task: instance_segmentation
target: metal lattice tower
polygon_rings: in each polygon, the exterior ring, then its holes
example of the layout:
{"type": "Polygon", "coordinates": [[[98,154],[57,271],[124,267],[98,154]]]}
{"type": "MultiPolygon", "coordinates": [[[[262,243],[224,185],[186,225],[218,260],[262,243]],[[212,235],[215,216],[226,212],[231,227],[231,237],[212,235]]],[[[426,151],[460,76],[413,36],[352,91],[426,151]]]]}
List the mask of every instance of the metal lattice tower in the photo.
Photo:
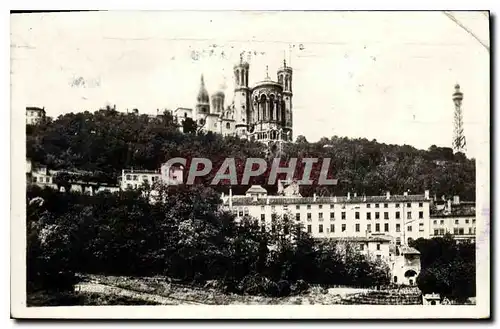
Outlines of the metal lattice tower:
{"type": "Polygon", "coordinates": [[[463,94],[460,90],[459,84],[455,84],[455,91],[452,97],[455,106],[454,115],[454,124],[453,145],[453,149],[455,153],[460,152],[465,153],[466,140],[464,135],[463,120],[462,102],[463,98],[463,94]]]}

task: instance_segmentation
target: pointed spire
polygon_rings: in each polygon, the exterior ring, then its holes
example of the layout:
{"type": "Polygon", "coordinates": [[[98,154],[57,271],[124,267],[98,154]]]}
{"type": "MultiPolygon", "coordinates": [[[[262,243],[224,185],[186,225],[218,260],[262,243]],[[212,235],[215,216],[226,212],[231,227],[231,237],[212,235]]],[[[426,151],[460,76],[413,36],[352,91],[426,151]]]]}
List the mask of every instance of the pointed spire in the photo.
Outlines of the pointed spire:
{"type": "Polygon", "coordinates": [[[266,65],[266,79],[270,79],[268,71],[268,65],[266,65]]]}
{"type": "Polygon", "coordinates": [[[286,69],[286,50],[284,50],[283,53],[284,53],[283,64],[286,69]]]}
{"type": "Polygon", "coordinates": [[[201,81],[200,88],[197,99],[199,103],[207,103],[209,102],[209,98],[208,93],[205,86],[203,73],[202,75],[201,73],[201,81]]]}

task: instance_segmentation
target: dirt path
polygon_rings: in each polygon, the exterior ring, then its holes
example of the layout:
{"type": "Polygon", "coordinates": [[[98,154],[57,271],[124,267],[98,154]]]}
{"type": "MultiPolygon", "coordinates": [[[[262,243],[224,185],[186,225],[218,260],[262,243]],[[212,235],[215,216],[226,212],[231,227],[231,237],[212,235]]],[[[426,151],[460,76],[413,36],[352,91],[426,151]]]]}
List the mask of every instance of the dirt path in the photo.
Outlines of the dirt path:
{"type": "Polygon", "coordinates": [[[198,302],[182,300],[177,298],[171,297],[167,297],[158,295],[135,291],[118,287],[112,286],[107,285],[99,283],[82,283],[75,286],[75,291],[80,292],[99,293],[99,294],[119,296],[129,297],[146,301],[154,302],[158,303],[162,305],[175,305],[184,304],[199,305],[203,305],[203,303],[198,303],[198,302]]]}

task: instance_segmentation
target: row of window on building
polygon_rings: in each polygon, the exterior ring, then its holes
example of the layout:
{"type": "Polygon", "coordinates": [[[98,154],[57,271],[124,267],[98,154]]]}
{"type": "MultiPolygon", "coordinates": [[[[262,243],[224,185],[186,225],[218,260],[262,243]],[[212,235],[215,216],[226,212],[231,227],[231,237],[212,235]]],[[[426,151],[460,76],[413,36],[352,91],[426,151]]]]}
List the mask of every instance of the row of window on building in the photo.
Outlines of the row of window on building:
{"type": "MultiPolygon", "coordinates": [[[[137,175],[132,175],[128,174],[127,176],[126,174],[126,180],[129,181],[137,181],[139,180],[139,176],[137,175]]],[[[151,181],[154,182],[159,180],[161,178],[158,176],[151,176],[151,181]]],[[[149,180],[147,175],[143,175],[142,178],[143,181],[147,181],[149,180]]]]}
{"type": "Polygon", "coordinates": [[[41,177],[33,176],[32,178],[32,182],[35,183],[50,183],[51,181],[50,177],[46,176],[48,177],[39,176],[41,177]]]}
{"type": "MultiPolygon", "coordinates": [[[[248,207],[240,207],[234,212],[241,217],[248,214],[248,207]]],[[[418,219],[424,219],[424,211],[419,211],[418,215],[418,219]]],[[[380,219],[380,212],[374,212],[374,220],[380,219]]],[[[383,218],[389,221],[389,212],[383,212],[383,218]]],[[[321,221],[324,219],[324,213],[320,212],[322,213],[318,213],[318,220],[321,221]]],[[[401,212],[397,211],[395,213],[395,219],[401,219],[401,212]]],[[[294,213],[297,221],[301,220],[301,213],[294,213]]],[[[372,217],[372,213],[366,213],[366,219],[371,221],[372,217]]],[[[312,213],[307,213],[306,215],[307,220],[310,221],[312,220],[312,213]]],[[[330,211],[330,220],[335,220],[335,213],[330,211]]],[[[346,212],[341,212],[341,219],[346,221],[346,212]]],[[[412,212],[407,212],[406,219],[412,219],[412,212]]],[[[360,220],[360,212],[355,212],[355,219],[360,220]]],[[[260,210],[265,211],[264,205],[260,210]]],[[[261,214],[261,216],[265,216],[265,214],[261,214]]]]}
{"type": "MultiPolygon", "coordinates": [[[[372,231],[372,225],[367,223],[366,230],[368,233],[374,232],[379,233],[386,232],[390,232],[390,226],[388,222],[383,225],[383,231],[381,224],[374,224],[374,231],[372,231]]],[[[327,226],[319,223],[318,228],[318,233],[324,233],[327,226]]],[[[361,232],[361,224],[354,224],[354,232],[361,232]]],[[[326,233],[335,233],[335,224],[330,224],[329,230],[326,233]]],[[[307,233],[312,233],[312,229],[313,227],[311,223],[306,226],[307,233]]],[[[341,232],[345,232],[347,229],[347,224],[341,224],[340,229],[341,227],[341,232]]],[[[401,232],[401,224],[396,224],[395,228],[397,232],[401,232]]],[[[424,231],[424,224],[420,222],[419,227],[419,231],[422,232],[424,231]]],[[[412,232],[413,230],[412,225],[407,225],[407,232],[412,232]]],[[[271,231],[274,232],[276,228],[276,225],[271,225],[271,231]]],[[[262,226],[265,227],[265,223],[262,223],[262,226]]]]}
{"type": "MultiPolygon", "coordinates": [[[[316,205],[320,210],[327,205],[320,204],[316,205]]],[[[418,202],[418,207],[422,208],[425,204],[422,202],[418,202]]],[[[401,207],[401,203],[395,203],[395,208],[399,208],[401,207]]],[[[406,203],[406,208],[410,208],[412,207],[412,203],[406,203]]],[[[374,208],[380,208],[381,204],[377,203],[375,205],[374,203],[374,208]]],[[[309,204],[305,206],[309,211],[312,207],[313,206],[309,204]]],[[[301,205],[295,205],[295,209],[299,210],[301,209],[301,205]]],[[[388,208],[389,204],[384,202],[383,207],[384,208],[388,208]]],[[[371,208],[372,204],[368,203],[367,202],[366,207],[367,208],[371,208]]],[[[334,209],[334,204],[329,204],[330,209],[334,209]]],[[[288,208],[288,205],[283,205],[284,209],[288,208]]],[[[345,204],[344,204],[340,206],[342,207],[341,208],[345,209],[345,204]]],[[[276,206],[272,206],[273,209],[276,206]]],[[[264,206],[261,207],[264,208],[264,206]]]]}
{"type": "MultiPolygon", "coordinates": [[[[459,219],[455,219],[455,224],[457,225],[461,224],[460,223],[459,219]]],[[[469,224],[470,222],[470,220],[468,219],[466,219],[464,220],[465,224],[469,224]]],[[[444,220],[440,220],[439,224],[441,225],[445,225],[444,220]]],[[[433,220],[433,224],[436,225],[438,225],[438,220],[433,220]]],[[[475,219],[472,219],[472,224],[475,224],[475,219]]]]}
{"type": "MultiPolygon", "coordinates": [[[[390,227],[389,223],[385,223],[383,227],[383,231],[381,231],[381,225],[377,223],[374,227],[374,232],[390,232],[390,227]]],[[[361,232],[361,224],[354,224],[354,232],[361,232]]],[[[319,223],[318,228],[318,232],[323,234],[324,230],[324,225],[319,223]]],[[[334,234],[335,230],[335,224],[330,224],[329,232],[334,234]]],[[[348,229],[346,224],[341,224],[341,232],[344,232],[348,229]]],[[[366,229],[368,232],[372,232],[372,225],[367,223],[366,229]]],[[[401,232],[401,225],[396,223],[395,229],[396,227],[396,232],[401,232]]],[[[424,224],[420,222],[419,227],[419,231],[422,232],[424,231],[424,224]]],[[[307,228],[308,233],[312,233],[312,225],[308,223],[307,228]]],[[[412,226],[408,224],[407,229],[408,232],[412,232],[412,226]]]]}
{"type": "MultiPolygon", "coordinates": [[[[441,235],[445,235],[448,231],[443,228],[439,228],[441,229],[434,229],[434,235],[436,236],[441,235]]],[[[463,228],[454,228],[453,230],[453,234],[456,235],[465,235],[465,229],[463,228]]],[[[470,227],[468,228],[468,232],[467,234],[471,235],[476,234],[476,228],[474,227],[470,227]]]]}

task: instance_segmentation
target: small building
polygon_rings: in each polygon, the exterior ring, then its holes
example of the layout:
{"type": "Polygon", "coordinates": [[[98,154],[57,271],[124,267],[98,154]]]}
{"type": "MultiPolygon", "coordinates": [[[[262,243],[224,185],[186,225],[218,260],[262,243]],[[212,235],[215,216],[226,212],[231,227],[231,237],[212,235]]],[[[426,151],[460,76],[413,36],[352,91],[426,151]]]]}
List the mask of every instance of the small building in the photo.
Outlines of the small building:
{"type": "Polygon", "coordinates": [[[267,195],[267,190],[262,187],[259,185],[253,185],[247,190],[245,195],[248,197],[259,198],[268,196],[267,195]]]}
{"type": "Polygon", "coordinates": [[[436,293],[431,293],[433,294],[423,294],[422,297],[423,305],[439,305],[441,304],[441,300],[440,295],[436,293]]]}
{"type": "Polygon", "coordinates": [[[46,113],[44,108],[34,107],[26,107],[26,124],[29,125],[35,125],[41,122],[45,119],[46,113]]]}
{"type": "Polygon", "coordinates": [[[161,165],[160,169],[161,179],[164,184],[171,185],[179,185],[183,184],[184,172],[184,167],[181,165],[177,165],[167,166],[165,162],[164,164],[161,165]]]}
{"type": "Polygon", "coordinates": [[[146,185],[153,186],[159,183],[167,185],[179,185],[183,183],[183,176],[184,170],[183,166],[168,166],[163,163],[159,170],[146,170],[124,169],[122,171],[121,181],[120,186],[122,190],[131,189],[136,189],[146,185]]]}
{"type": "Polygon", "coordinates": [[[46,166],[34,166],[30,165],[31,173],[31,183],[38,186],[42,187],[52,187],[54,186],[53,181],[53,177],[48,170],[46,166]]]}
{"type": "Polygon", "coordinates": [[[369,258],[383,261],[387,263],[390,261],[390,248],[392,237],[381,235],[369,235],[364,237],[348,236],[339,238],[339,237],[328,239],[330,240],[338,242],[338,246],[341,248],[345,248],[349,245],[362,254],[369,258]]]}
{"type": "Polygon", "coordinates": [[[120,185],[123,190],[131,189],[135,189],[139,188],[148,184],[151,186],[160,180],[161,176],[160,172],[157,170],[141,170],[127,169],[123,169],[122,172],[121,184],[120,185]]]}
{"type": "Polygon", "coordinates": [[[188,118],[193,119],[193,110],[189,108],[184,108],[180,107],[172,111],[172,115],[176,124],[178,124],[178,128],[182,133],[183,129],[182,125],[184,121],[184,120],[188,118]]]}
{"type": "Polygon", "coordinates": [[[32,170],[32,162],[28,157],[26,160],[26,174],[31,174],[32,170]]]}
{"type": "Polygon", "coordinates": [[[441,202],[441,204],[434,202],[434,210],[430,215],[430,236],[431,238],[444,236],[446,234],[451,234],[457,242],[464,241],[475,241],[476,235],[476,225],[475,202],[460,201],[459,196],[455,196],[451,199],[441,202]]]}
{"type": "Polygon", "coordinates": [[[391,263],[392,283],[400,285],[407,285],[412,286],[416,285],[416,279],[420,272],[421,268],[420,256],[420,252],[414,248],[405,245],[401,246],[395,245],[391,254],[391,263]]]}

